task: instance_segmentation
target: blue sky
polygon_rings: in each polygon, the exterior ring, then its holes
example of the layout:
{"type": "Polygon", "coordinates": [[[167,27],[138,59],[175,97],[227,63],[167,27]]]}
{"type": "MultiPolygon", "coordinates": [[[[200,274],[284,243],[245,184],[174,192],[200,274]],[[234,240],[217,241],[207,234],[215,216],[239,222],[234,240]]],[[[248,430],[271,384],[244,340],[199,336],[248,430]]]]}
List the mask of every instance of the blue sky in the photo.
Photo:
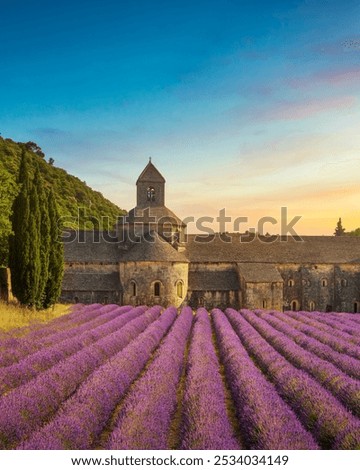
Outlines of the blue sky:
{"type": "Polygon", "coordinates": [[[250,227],[262,216],[278,217],[282,206],[288,207],[289,216],[302,215],[298,230],[305,234],[331,234],[340,215],[347,230],[360,226],[359,196],[360,152],[359,124],[360,120],[360,7],[358,1],[244,1],[238,0],[176,1],[137,1],[80,0],[55,2],[42,0],[0,0],[2,23],[0,31],[0,133],[17,141],[35,140],[57,165],[76,175],[123,208],[129,209],[135,205],[135,181],[151,155],[154,163],[167,179],[167,205],[180,216],[215,216],[224,206],[230,216],[248,216],[250,227]]]}

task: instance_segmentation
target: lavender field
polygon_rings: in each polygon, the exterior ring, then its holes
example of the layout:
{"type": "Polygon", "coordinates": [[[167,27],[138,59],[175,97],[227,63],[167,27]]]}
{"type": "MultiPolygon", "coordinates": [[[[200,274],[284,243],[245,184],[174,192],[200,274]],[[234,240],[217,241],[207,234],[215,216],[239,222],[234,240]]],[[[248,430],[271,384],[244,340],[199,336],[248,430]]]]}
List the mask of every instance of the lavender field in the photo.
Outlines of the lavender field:
{"type": "Polygon", "coordinates": [[[46,324],[0,333],[0,449],[360,449],[360,316],[343,313],[253,311],[228,309],[224,312],[216,309],[211,312],[201,308],[195,313],[187,306],[179,314],[176,308],[119,306],[75,305],[70,313],[46,324]]]}

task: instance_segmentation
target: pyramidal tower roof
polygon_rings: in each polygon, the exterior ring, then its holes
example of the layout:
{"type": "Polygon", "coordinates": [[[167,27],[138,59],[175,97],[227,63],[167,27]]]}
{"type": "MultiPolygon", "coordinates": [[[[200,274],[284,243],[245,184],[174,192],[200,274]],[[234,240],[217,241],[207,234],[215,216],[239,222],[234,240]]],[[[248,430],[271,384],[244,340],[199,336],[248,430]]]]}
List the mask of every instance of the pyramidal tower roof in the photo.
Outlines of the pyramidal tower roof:
{"type": "Polygon", "coordinates": [[[157,169],[151,161],[151,156],[147,165],[142,172],[138,178],[136,184],[140,182],[144,182],[151,183],[151,182],[158,183],[165,183],[165,179],[157,169]]]}

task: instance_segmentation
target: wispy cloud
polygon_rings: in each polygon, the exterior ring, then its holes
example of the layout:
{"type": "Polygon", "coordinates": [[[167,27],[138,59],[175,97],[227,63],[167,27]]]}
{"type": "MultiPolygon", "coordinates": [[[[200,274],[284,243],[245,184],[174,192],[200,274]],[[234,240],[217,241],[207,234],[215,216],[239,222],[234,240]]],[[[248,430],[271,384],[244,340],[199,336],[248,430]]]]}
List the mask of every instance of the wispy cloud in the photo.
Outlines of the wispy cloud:
{"type": "Polygon", "coordinates": [[[272,108],[260,114],[259,118],[266,120],[298,120],[310,118],[320,114],[330,112],[328,111],[340,110],[353,107],[356,102],[356,96],[343,96],[341,97],[311,98],[305,99],[301,102],[297,101],[280,101],[274,104],[272,108]]]}
{"type": "Polygon", "coordinates": [[[335,69],[322,70],[305,77],[291,78],[285,80],[286,85],[295,89],[306,89],[313,88],[325,85],[331,85],[340,87],[343,86],[353,86],[360,87],[360,69],[351,67],[346,69],[335,69]]]}

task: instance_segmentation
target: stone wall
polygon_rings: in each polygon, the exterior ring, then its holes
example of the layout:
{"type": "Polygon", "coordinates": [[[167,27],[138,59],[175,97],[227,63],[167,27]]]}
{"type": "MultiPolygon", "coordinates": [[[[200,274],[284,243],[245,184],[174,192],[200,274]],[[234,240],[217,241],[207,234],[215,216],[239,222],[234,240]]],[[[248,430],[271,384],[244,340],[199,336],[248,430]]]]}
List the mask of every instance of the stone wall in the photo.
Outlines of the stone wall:
{"type": "MultiPolygon", "coordinates": [[[[237,263],[191,263],[188,269],[188,264],[180,262],[159,262],[129,261],[119,264],[114,261],[94,262],[67,262],[65,273],[61,301],[66,302],[98,303],[151,304],[159,303],[165,306],[172,305],[179,306],[185,302],[194,308],[204,306],[209,309],[230,307],[237,308],[264,308],[282,310],[292,309],[305,310],[360,312],[360,263],[329,264],[291,263],[275,265],[284,282],[247,282],[244,278],[237,282],[234,273],[237,263]],[[160,296],[154,296],[155,282],[160,282],[160,296]],[[133,289],[132,281],[136,282],[136,296],[132,295],[133,289]],[[180,280],[183,284],[180,293],[177,284],[180,280]],[[197,282],[189,285],[189,278],[197,282]]],[[[3,268],[0,272],[2,281],[0,287],[0,297],[5,300],[9,298],[7,284],[10,278],[9,271],[3,268]]]]}
{"type": "Polygon", "coordinates": [[[292,309],[295,301],[297,304],[297,308],[301,310],[336,311],[341,311],[354,312],[354,306],[360,303],[360,264],[345,264],[341,265],[325,264],[286,264],[276,266],[284,279],[284,309],[292,309]]]}
{"type": "Polygon", "coordinates": [[[165,307],[172,305],[178,307],[184,302],[188,288],[188,263],[174,262],[157,262],[135,261],[126,261],[119,264],[120,274],[120,279],[123,290],[123,303],[126,304],[138,305],[143,304],[149,305],[160,304],[165,307]],[[155,283],[160,282],[160,296],[155,296],[155,283]],[[182,283],[182,288],[178,287],[177,283],[182,283]],[[134,282],[135,284],[135,293],[134,290],[134,282]],[[180,296],[180,290],[182,291],[180,296]]]}
{"type": "Polygon", "coordinates": [[[267,309],[282,310],[283,306],[283,283],[279,282],[274,282],[270,283],[266,282],[243,282],[243,294],[241,307],[251,309],[267,309]]]}
{"type": "Polygon", "coordinates": [[[200,307],[204,307],[209,310],[215,308],[219,308],[223,310],[229,307],[235,308],[239,308],[239,292],[231,290],[221,291],[217,290],[207,291],[206,290],[200,291],[193,291],[189,290],[187,300],[188,305],[195,309],[200,307]]]}
{"type": "Polygon", "coordinates": [[[90,304],[94,303],[107,304],[122,304],[122,296],[120,291],[108,291],[94,290],[90,291],[74,290],[69,291],[67,290],[63,290],[59,301],[62,303],[77,303],[90,304]]]}
{"type": "Polygon", "coordinates": [[[122,304],[122,293],[120,281],[118,264],[107,262],[74,262],[65,264],[65,270],[60,301],[64,303],[76,303],[78,302],[86,304],[95,303],[113,303],[122,304]]]}

